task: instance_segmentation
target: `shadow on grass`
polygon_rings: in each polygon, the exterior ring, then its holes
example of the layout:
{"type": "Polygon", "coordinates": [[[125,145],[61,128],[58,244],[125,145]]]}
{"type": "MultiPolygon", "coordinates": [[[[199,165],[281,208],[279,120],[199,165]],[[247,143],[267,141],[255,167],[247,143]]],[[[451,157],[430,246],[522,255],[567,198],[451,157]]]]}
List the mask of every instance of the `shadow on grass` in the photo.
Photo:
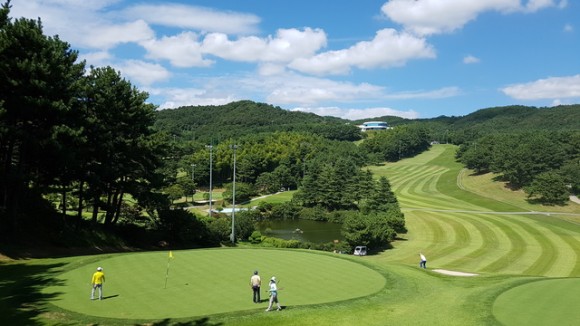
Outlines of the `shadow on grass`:
{"type": "Polygon", "coordinates": [[[59,295],[58,293],[47,294],[41,293],[42,289],[48,286],[62,285],[62,282],[55,279],[54,275],[58,274],[60,269],[65,264],[37,265],[20,264],[8,265],[0,263],[0,325],[44,325],[37,319],[41,314],[49,312],[44,307],[47,302],[59,295]]]}
{"type": "MultiPolygon", "coordinates": [[[[182,322],[172,322],[171,319],[167,319],[149,324],[147,325],[156,326],[220,326],[224,324],[222,323],[212,323],[208,317],[205,317],[200,319],[192,321],[182,322]]],[[[134,325],[137,326],[139,325],[134,325]]]]}

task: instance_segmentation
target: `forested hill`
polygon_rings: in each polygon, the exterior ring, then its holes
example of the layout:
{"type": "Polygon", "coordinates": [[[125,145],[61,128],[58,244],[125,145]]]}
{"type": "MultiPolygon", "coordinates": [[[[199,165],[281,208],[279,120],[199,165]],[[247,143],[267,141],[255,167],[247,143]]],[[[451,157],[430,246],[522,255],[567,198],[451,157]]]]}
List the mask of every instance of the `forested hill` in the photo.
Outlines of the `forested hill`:
{"type": "Polygon", "coordinates": [[[459,143],[492,133],[517,132],[535,130],[580,130],[580,104],[541,108],[525,106],[508,106],[481,109],[466,116],[442,116],[426,119],[408,119],[391,116],[387,116],[351,121],[334,117],[324,117],[309,113],[290,111],[267,104],[248,101],[240,101],[218,106],[191,106],[168,110],[157,111],[155,127],[159,130],[165,131],[182,139],[194,139],[201,142],[219,142],[226,139],[241,137],[248,134],[263,133],[279,131],[297,131],[314,133],[330,139],[354,141],[361,137],[357,126],[365,121],[374,120],[386,121],[391,126],[420,123],[424,123],[429,126],[435,139],[445,139],[459,143]]]}
{"type": "Polygon", "coordinates": [[[546,108],[541,108],[522,106],[515,106],[497,107],[479,110],[464,117],[460,118],[453,122],[453,126],[457,129],[476,126],[480,128],[484,128],[494,130],[517,131],[526,131],[538,129],[547,130],[580,130],[580,104],[574,105],[564,105],[546,108]]]}
{"type": "Polygon", "coordinates": [[[168,110],[161,110],[156,112],[157,116],[155,127],[159,130],[165,131],[181,138],[190,138],[202,142],[219,142],[226,139],[239,137],[249,134],[280,131],[295,131],[310,132],[331,139],[352,141],[360,139],[360,129],[350,121],[332,117],[323,117],[310,113],[288,111],[268,104],[245,101],[239,101],[219,106],[191,106],[168,110]]]}
{"type": "Polygon", "coordinates": [[[360,124],[365,121],[372,120],[386,121],[392,126],[417,122],[426,122],[443,124],[448,126],[450,130],[459,130],[468,128],[487,129],[491,131],[524,131],[540,129],[543,130],[580,130],[580,104],[564,105],[553,107],[540,108],[527,106],[510,106],[486,108],[479,110],[465,116],[441,116],[434,118],[412,120],[398,117],[386,116],[354,121],[355,124],[360,124]]]}
{"type": "MultiPolygon", "coordinates": [[[[506,106],[481,109],[465,116],[440,116],[435,118],[411,120],[398,117],[386,116],[367,119],[385,121],[392,126],[407,124],[421,123],[428,126],[434,138],[459,144],[468,141],[472,141],[479,137],[490,134],[536,131],[580,131],[580,104],[541,108],[525,106],[506,106]]],[[[354,124],[361,124],[364,120],[353,121],[354,124]]]]}

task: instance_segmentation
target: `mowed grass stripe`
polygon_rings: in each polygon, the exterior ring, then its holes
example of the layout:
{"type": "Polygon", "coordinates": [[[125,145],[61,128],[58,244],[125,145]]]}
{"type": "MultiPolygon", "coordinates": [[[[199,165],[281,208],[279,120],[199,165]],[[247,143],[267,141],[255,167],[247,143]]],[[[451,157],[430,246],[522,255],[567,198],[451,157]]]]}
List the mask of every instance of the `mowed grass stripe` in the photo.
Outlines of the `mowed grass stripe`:
{"type": "Polygon", "coordinates": [[[443,267],[447,269],[464,271],[469,272],[479,271],[482,266],[486,265],[491,256],[496,257],[498,251],[494,251],[500,243],[503,248],[510,246],[508,238],[502,239],[495,229],[476,219],[468,217],[464,214],[448,217],[461,221],[468,232],[469,240],[469,245],[458,255],[454,255],[453,259],[446,263],[443,267]]]}
{"type": "MultiPolygon", "coordinates": [[[[454,197],[448,196],[440,192],[438,185],[439,181],[443,174],[447,173],[448,169],[438,166],[431,166],[410,170],[402,174],[402,177],[391,182],[394,190],[397,195],[402,206],[413,207],[427,207],[436,209],[479,210],[489,210],[485,208],[467,203],[454,197]]],[[[392,171],[399,169],[402,166],[393,164],[392,171]]]]}
{"type": "Polygon", "coordinates": [[[436,185],[439,175],[418,174],[419,175],[408,174],[404,181],[400,180],[401,185],[395,184],[394,190],[397,195],[402,206],[418,208],[425,207],[439,209],[455,209],[464,208],[465,204],[450,197],[444,195],[437,191],[436,185]],[[424,191],[429,188],[428,192],[424,191]]]}
{"type": "MultiPolygon", "coordinates": [[[[439,251],[453,243],[454,240],[446,236],[446,231],[438,220],[432,217],[431,215],[424,212],[418,212],[415,214],[416,224],[421,228],[419,233],[424,235],[422,239],[415,239],[423,244],[423,248],[420,248],[420,251],[429,249],[430,254],[439,251]]],[[[418,256],[418,252],[414,254],[418,256]]]]}
{"type": "Polygon", "coordinates": [[[483,246],[477,251],[472,253],[472,261],[466,261],[465,270],[477,272],[484,272],[489,271],[490,265],[497,261],[512,261],[523,254],[526,251],[522,237],[512,237],[501,228],[501,225],[497,224],[494,220],[488,219],[482,214],[469,215],[464,219],[469,219],[474,225],[481,232],[485,242],[483,246]]]}
{"type": "Polygon", "coordinates": [[[512,249],[505,255],[499,258],[494,262],[482,269],[487,272],[493,272],[507,274],[522,274],[537,262],[545,252],[542,241],[535,236],[533,228],[531,229],[527,224],[519,222],[513,219],[508,215],[489,215],[481,217],[487,219],[496,225],[501,230],[505,233],[512,243],[512,249]]]}
{"type": "Polygon", "coordinates": [[[570,277],[580,277],[580,235],[579,233],[558,227],[558,232],[563,240],[568,244],[573,251],[575,255],[574,259],[575,263],[573,268],[567,276],[570,277]]]}
{"type": "Polygon", "coordinates": [[[568,276],[573,269],[576,263],[576,255],[571,247],[561,237],[561,236],[552,231],[548,225],[544,226],[538,223],[533,223],[533,226],[536,233],[536,237],[543,240],[545,252],[541,258],[528,270],[524,273],[537,274],[551,277],[564,276],[568,276]]]}
{"type": "Polygon", "coordinates": [[[437,215],[439,220],[451,226],[451,230],[454,234],[455,241],[453,245],[446,249],[445,251],[439,252],[435,258],[434,263],[437,267],[452,268],[457,267],[461,267],[461,264],[452,264],[461,259],[465,259],[470,256],[472,252],[476,251],[482,247],[484,242],[480,232],[468,221],[464,220],[457,216],[452,214],[440,214],[437,215]]]}
{"type": "Polygon", "coordinates": [[[513,223],[518,223],[539,245],[541,250],[541,254],[531,266],[520,273],[526,275],[537,275],[548,276],[546,274],[551,267],[556,262],[558,254],[558,250],[554,245],[549,236],[540,231],[537,224],[532,220],[524,216],[522,217],[518,217],[513,215],[509,217],[513,223]]]}

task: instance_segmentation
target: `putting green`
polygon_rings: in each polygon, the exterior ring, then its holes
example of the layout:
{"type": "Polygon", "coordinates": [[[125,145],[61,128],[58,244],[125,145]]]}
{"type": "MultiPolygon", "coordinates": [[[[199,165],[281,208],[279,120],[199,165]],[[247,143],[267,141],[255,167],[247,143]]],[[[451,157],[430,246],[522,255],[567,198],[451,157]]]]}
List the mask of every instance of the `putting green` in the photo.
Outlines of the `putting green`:
{"type": "MultiPolygon", "coordinates": [[[[208,249],[203,250],[173,251],[174,259],[169,259],[168,252],[156,252],[123,254],[102,260],[96,264],[86,265],[59,275],[56,285],[46,288],[43,292],[55,295],[53,304],[64,309],[88,315],[112,318],[137,319],[179,318],[256,309],[264,310],[267,306],[268,279],[275,275],[279,281],[279,298],[281,306],[291,306],[317,304],[345,300],[369,295],[381,290],[386,284],[385,278],[378,272],[346,257],[323,253],[294,250],[240,249],[208,249]],[[103,266],[106,277],[104,288],[104,300],[90,301],[90,279],[97,266],[103,266]],[[254,270],[258,270],[262,278],[262,304],[253,304],[249,280],[254,270]]],[[[79,257],[80,265],[83,258],[79,257]]]]}
{"type": "Polygon", "coordinates": [[[580,320],[580,311],[577,298],[580,291],[580,279],[576,278],[568,279],[554,279],[531,282],[511,289],[501,294],[494,303],[493,308],[493,315],[504,325],[577,325],[580,320]]]}

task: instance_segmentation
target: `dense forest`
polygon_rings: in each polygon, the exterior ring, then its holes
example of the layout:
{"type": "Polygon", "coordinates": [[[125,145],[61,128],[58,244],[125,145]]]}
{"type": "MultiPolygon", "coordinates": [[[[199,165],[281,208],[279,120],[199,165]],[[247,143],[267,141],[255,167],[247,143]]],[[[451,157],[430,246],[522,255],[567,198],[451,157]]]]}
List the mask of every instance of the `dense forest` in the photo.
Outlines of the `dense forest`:
{"type": "Polygon", "coordinates": [[[87,67],[70,45],[58,38],[44,35],[40,21],[10,18],[9,0],[0,11],[0,138],[0,234],[2,245],[23,243],[32,239],[62,246],[100,246],[107,244],[147,248],[213,246],[236,241],[266,242],[270,245],[330,250],[337,245],[271,240],[255,231],[255,222],[267,219],[309,219],[341,223],[345,240],[340,249],[347,251],[357,243],[385,249],[398,234],[406,231],[404,217],[387,178],[376,179],[364,166],[415,156],[439,142],[459,144],[458,160],[478,173],[496,172],[516,188],[523,188],[535,202],[562,205],[570,194],[578,191],[580,156],[580,105],[540,108],[517,106],[483,109],[466,116],[411,120],[395,117],[380,117],[369,119],[387,121],[393,128],[383,131],[363,132],[357,127],[361,122],[290,111],[264,103],[240,101],[218,106],[192,106],[160,111],[147,102],[148,95],[135,87],[111,67],[87,67]],[[297,190],[289,203],[260,205],[257,209],[236,214],[235,232],[231,233],[231,218],[218,212],[198,216],[172,203],[212,186],[225,189],[221,206],[288,189],[297,190]],[[234,168],[237,182],[233,197],[234,168]]]}

